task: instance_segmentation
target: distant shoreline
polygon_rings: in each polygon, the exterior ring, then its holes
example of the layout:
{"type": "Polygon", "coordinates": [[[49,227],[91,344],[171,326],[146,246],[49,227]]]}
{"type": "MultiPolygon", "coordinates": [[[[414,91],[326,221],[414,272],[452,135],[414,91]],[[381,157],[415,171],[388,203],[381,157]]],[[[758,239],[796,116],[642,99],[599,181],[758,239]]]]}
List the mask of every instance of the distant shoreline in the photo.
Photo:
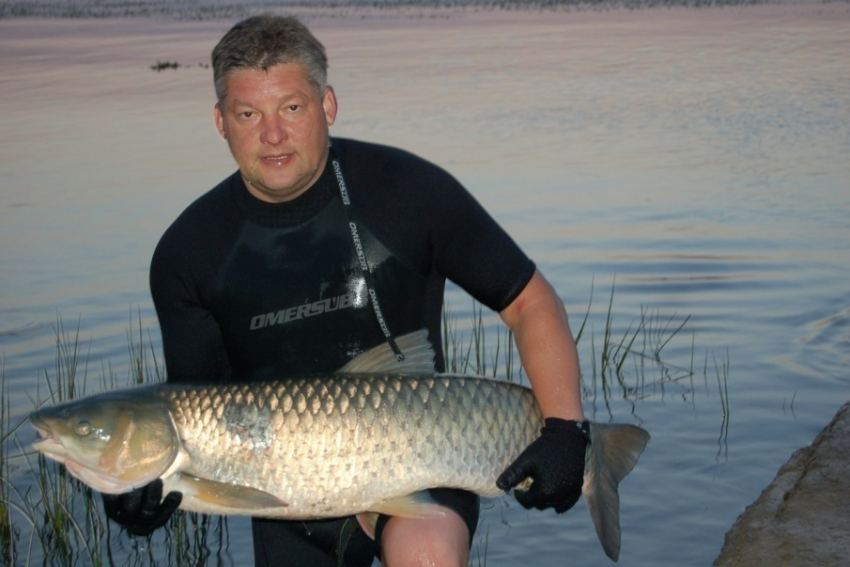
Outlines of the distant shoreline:
{"type": "Polygon", "coordinates": [[[598,12],[668,8],[732,8],[767,5],[776,6],[811,6],[821,4],[844,4],[850,6],[850,0],[423,0],[294,0],[273,2],[266,0],[206,0],[199,3],[175,3],[170,0],[144,0],[129,4],[104,4],[94,0],[13,0],[0,3],[0,19],[48,18],[55,19],[101,19],[136,18],[177,21],[228,20],[239,19],[262,13],[292,14],[304,18],[363,18],[367,19],[422,18],[434,19],[447,18],[457,14],[485,12],[528,13],[551,12],[598,12]]]}

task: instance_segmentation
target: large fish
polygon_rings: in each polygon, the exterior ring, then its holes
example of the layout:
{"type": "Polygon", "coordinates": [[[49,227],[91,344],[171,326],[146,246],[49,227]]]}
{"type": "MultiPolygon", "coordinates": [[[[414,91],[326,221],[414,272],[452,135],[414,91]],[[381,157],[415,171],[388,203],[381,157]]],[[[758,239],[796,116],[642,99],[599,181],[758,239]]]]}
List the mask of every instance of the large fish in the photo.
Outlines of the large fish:
{"type": "MultiPolygon", "coordinates": [[[[440,513],[424,491],[431,487],[458,487],[490,497],[501,494],[495,479],[538,436],[543,420],[531,390],[516,384],[476,377],[434,374],[433,352],[423,331],[400,337],[397,342],[407,358],[400,364],[386,344],[366,352],[333,375],[244,384],[195,386],[158,384],[99,394],[32,412],[30,419],[40,436],[33,448],[65,465],[70,474],[103,493],[123,493],[161,477],[165,491],[183,492],[181,508],[197,512],[297,519],[312,519],[356,515],[368,529],[378,513],[411,517],[431,517],[440,513]]],[[[607,555],[616,562],[620,547],[618,482],[632,470],[650,435],[637,426],[591,424],[583,491],[600,540],[607,555]]]]}

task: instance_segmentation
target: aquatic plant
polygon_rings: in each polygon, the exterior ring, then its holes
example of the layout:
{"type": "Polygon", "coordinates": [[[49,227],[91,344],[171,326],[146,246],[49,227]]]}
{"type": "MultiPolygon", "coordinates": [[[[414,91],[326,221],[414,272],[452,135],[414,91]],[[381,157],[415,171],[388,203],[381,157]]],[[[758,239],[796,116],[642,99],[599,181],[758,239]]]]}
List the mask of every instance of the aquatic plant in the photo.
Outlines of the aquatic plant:
{"type": "Polygon", "coordinates": [[[5,449],[7,440],[10,430],[10,423],[9,400],[6,394],[5,367],[5,360],[0,358],[0,431],[3,435],[0,439],[0,556],[5,564],[12,564],[14,557],[14,546],[11,516],[11,510],[9,503],[11,488],[6,480],[9,476],[9,465],[5,449]]]}
{"type": "MultiPolygon", "coordinates": [[[[21,447],[16,434],[23,422],[11,425],[5,376],[0,363],[0,513],[0,551],[4,565],[30,564],[44,562],[61,565],[94,565],[114,564],[119,556],[124,563],[181,565],[228,564],[229,535],[227,518],[178,511],[163,529],[146,538],[133,538],[106,520],[100,495],[70,476],[65,467],[21,447]],[[13,469],[8,454],[10,448],[16,449],[15,462],[24,464],[13,469]]],[[[622,397],[634,406],[655,388],[693,376],[693,370],[677,367],[662,360],[662,352],[689,320],[688,316],[676,324],[673,317],[662,318],[658,313],[642,308],[638,319],[626,325],[625,331],[613,321],[615,287],[612,283],[599,355],[591,335],[591,375],[582,379],[582,396],[591,402],[587,415],[595,417],[597,399],[601,397],[611,415],[609,400],[622,397]],[[650,367],[662,377],[649,380],[644,377],[650,367]]],[[[442,325],[446,370],[451,373],[470,373],[520,381],[524,376],[511,332],[500,322],[486,323],[482,305],[473,302],[468,323],[463,326],[448,306],[444,308],[442,325]]],[[[52,373],[45,369],[37,390],[34,405],[53,404],[88,394],[89,352],[81,338],[79,320],[76,329],[68,332],[59,316],[55,328],[55,361],[52,373]]],[[[143,327],[140,313],[136,323],[131,322],[127,335],[130,370],[123,385],[108,362],[101,368],[100,388],[104,390],[162,381],[164,376],[153,340],[143,327]]],[[[591,298],[575,339],[581,345],[587,337],[593,304],[593,288],[591,298]]],[[[728,407],[728,391],[724,387],[728,366],[715,363],[725,413],[728,407]]],[[[478,565],[486,563],[486,531],[483,542],[478,537],[478,565]]],[[[703,374],[709,373],[707,358],[703,374]]],[[[725,419],[720,441],[726,433],[725,419]]]]}
{"type": "MultiPolygon", "coordinates": [[[[134,538],[128,541],[128,536],[106,521],[100,495],[68,474],[65,467],[37,453],[33,463],[33,453],[18,444],[16,433],[24,422],[13,425],[9,422],[5,374],[0,372],[2,400],[0,426],[2,468],[0,475],[0,546],[4,565],[47,563],[54,565],[111,565],[117,555],[128,555],[145,564],[157,564],[153,556],[166,556],[168,565],[202,565],[213,550],[226,544],[226,519],[212,519],[190,514],[176,514],[163,532],[149,538],[134,538]],[[17,448],[16,462],[24,463],[13,470],[6,454],[11,446],[17,448]],[[151,544],[171,541],[175,545],[165,545],[163,551],[151,544]],[[137,545],[138,540],[147,540],[147,545],[137,545]]],[[[35,406],[58,403],[87,394],[88,356],[83,354],[79,322],[74,332],[67,332],[60,316],[55,326],[55,361],[53,373],[45,369],[42,380],[38,382],[35,406]]],[[[131,364],[127,383],[122,384],[108,364],[103,368],[101,386],[103,390],[160,381],[162,376],[153,345],[149,338],[146,345],[139,315],[138,338],[127,332],[131,364]]]]}
{"type": "Polygon", "coordinates": [[[181,65],[177,62],[166,62],[158,61],[155,65],[151,65],[150,69],[159,72],[164,70],[173,69],[178,69],[181,65]]]}

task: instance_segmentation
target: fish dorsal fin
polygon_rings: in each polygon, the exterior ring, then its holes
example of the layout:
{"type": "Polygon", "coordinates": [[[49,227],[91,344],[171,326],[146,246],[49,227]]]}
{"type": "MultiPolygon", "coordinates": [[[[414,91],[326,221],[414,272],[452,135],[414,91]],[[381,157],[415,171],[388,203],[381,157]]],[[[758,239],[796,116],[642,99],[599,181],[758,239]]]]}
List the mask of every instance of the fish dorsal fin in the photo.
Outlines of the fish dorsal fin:
{"type": "Polygon", "coordinates": [[[404,360],[399,361],[391,346],[388,342],[368,350],[359,355],[338,370],[337,374],[404,374],[431,375],[435,374],[434,359],[434,352],[431,344],[428,339],[428,331],[423,329],[399,337],[395,339],[396,344],[404,356],[404,360]]]}

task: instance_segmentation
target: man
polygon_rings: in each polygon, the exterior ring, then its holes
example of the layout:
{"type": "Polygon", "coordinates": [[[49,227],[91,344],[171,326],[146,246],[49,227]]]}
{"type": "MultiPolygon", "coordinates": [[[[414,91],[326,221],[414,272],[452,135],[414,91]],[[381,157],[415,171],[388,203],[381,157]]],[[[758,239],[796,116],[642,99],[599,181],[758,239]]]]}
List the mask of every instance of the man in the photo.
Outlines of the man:
{"type": "MultiPolygon", "coordinates": [[[[296,19],[262,16],[240,22],[225,35],[213,51],[216,127],[237,161],[238,171],[191,205],[164,234],[151,261],[151,288],[161,327],[169,382],[197,383],[278,379],[300,374],[333,371],[364,350],[424,327],[437,351],[437,368],[443,370],[440,325],[445,278],[451,279],[498,314],[513,331],[526,372],[547,422],[540,437],[500,477],[498,485],[506,491],[531,476],[533,488],[516,494],[523,506],[567,511],[579,497],[587,438],[581,405],[577,356],[562,303],[535,266],[482,208],[449,174],[417,157],[397,149],[328,137],[337,113],[337,100],[326,79],[327,62],[323,46],[296,19]]],[[[387,566],[424,565],[465,566],[478,515],[478,497],[459,490],[435,487],[430,496],[446,511],[443,518],[415,519],[381,517],[374,542],[350,518],[316,522],[253,521],[256,565],[337,565],[340,552],[346,565],[370,565],[375,555],[387,566]]],[[[145,534],[164,524],[181,500],[177,493],[162,496],[159,482],[126,495],[104,497],[108,515],[133,533],[145,534]]]]}

